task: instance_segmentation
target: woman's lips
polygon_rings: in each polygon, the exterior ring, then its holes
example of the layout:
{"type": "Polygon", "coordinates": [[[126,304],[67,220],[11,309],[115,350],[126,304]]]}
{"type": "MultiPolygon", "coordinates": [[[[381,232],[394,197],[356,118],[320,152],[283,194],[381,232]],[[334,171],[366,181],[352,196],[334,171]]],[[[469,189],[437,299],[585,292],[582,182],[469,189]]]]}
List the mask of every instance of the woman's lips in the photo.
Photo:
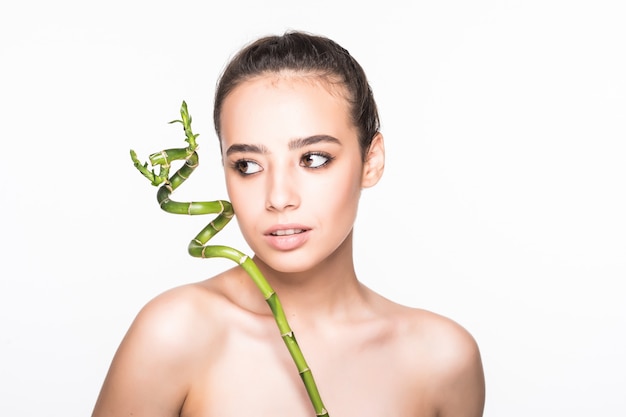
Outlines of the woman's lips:
{"type": "Polygon", "coordinates": [[[280,229],[270,233],[271,235],[276,236],[280,236],[291,235],[301,233],[305,230],[303,229],[297,228],[293,228],[291,229],[280,229]]]}
{"type": "Polygon", "coordinates": [[[268,244],[274,249],[282,251],[288,251],[297,249],[306,243],[310,235],[310,229],[300,226],[285,226],[281,227],[275,227],[273,228],[265,234],[265,238],[268,244]]]}

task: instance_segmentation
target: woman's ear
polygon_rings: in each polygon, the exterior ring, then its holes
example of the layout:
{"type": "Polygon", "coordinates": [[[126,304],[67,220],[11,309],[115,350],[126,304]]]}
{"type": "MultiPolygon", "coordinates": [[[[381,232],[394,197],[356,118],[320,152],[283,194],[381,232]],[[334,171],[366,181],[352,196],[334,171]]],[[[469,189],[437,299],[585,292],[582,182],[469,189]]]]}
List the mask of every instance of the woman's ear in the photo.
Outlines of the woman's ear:
{"type": "Polygon", "coordinates": [[[381,178],[384,170],[385,158],[384,140],[382,135],[379,131],[374,137],[371,143],[366,156],[363,168],[362,177],[362,188],[368,188],[374,186],[381,178]]]}

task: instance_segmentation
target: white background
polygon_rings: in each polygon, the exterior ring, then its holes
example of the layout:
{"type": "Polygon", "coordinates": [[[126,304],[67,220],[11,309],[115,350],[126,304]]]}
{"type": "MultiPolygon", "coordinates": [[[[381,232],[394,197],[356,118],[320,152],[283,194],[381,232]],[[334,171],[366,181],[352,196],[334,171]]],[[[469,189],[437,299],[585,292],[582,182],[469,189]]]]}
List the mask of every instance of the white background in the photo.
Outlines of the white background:
{"type": "MultiPolygon", "coordinates": [[[[626,409],[626,140],[626,13],[621,1],[389,1],[373,3],[329,1],[224,1],[123,1],[93,2],[60,0],[4,2],[0,9],[0,157],[3,179],[0,194],[0,416],[88,416],[115,350],[138,310],[150,299],[167,288],[206,278],[232,265],[229,260],[197,260],[187,255],[186,244],[210,219],[172,216],[157,209],[156,190],[133,168],[128,153],[132,147],[144,161],[149,153],[183,143],[181,126],[166,124],[177,117],[181,100],[188,101],[200,145],[201,168],[177,193],[177,199],[211,200],[226,198],[211,114],[215,81],[226,61],[239,47],[260,35],[300,29],[329,36],[345,46],[365,66],[379,104],[388,153],[386,174],[378,186],[364,193],[355,234],[357,268],[363,281],[391,299],[443,313],[461,323],[475,336],[482,350],[487,382],[486,416],[618,416],[626,409]]],[[[215,240],[246,250],[234,223],[215,240]]]]}

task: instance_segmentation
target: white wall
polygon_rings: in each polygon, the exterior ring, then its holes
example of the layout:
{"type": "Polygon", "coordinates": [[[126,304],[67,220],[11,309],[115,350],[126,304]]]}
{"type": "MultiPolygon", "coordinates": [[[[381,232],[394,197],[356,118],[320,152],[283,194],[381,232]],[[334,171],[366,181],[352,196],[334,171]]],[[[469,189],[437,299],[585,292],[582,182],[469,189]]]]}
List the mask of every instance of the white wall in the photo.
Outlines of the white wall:
{"type": "MultiPolygon", "coordinates": [[[[166,123],[177,117],[181,100],[188,101],[201,146],[201,173],[177,191],[179,199],[211,200],[225,197],[211,116],[214,81],[228,57],[251,38],[292,28],[324,34],[342,43],[366,68],[379,103],[388,152],[387,172],[380,185],[364,194],[357,227],[357,265],[363,281],[394,300],[449,315],[469,329],[481,345],[487,380],[486,417],[619,415],[626,407],[626,296],[623,285],[626,274],[626,17],[622,1],[387,1],[368,8],[365,3],[266,1],[213,2],[113,1],[97,3],[62,1],[4,2],[0,9],[0,154],[3,176],[0,229],[0,414],[8,416],[88,416],[115,349],[140,306],[169,287],[203,279],[231,265],[227,260],[199,260],[187,256],[186,245],[208,219],[171,216],[157,209],[154,189],[133,168],[127,151],[133,147],[142,157],[182,140],[180,128],[166,123]]],[[[235,226],[217,237],[223,243],[245,249],[235,226]]]]}

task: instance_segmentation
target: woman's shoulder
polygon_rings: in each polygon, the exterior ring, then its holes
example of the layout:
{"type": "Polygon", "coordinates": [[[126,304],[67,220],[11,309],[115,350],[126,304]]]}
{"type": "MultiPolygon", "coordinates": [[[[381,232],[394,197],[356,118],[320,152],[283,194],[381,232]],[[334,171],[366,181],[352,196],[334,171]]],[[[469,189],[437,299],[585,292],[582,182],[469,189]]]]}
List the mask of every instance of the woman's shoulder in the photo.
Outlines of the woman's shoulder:
{"type": "Polygon", "coordinates": [[[478,345],[472,334],[463,326],[451,318],[427,309],[412,307],[385,300],[383,312],[384,321],[391,331],[391,338],[398,351],[403,353],[402,358],[423,371],[425,366],[437,374],[453,373],[464,367],[475,367],[480,365],[480,355],[478,345]]]}
{"type": "MultiPolygon", "coordinates": [[[[399,307],[399,321],[398,334],[402,334],[406,363],[418,373],[426,377],[430,386],[439,393],[452,392],[452,387],[466,386],[468,391],[477,393],[470,400],[480,399],[480,392],[484,386],[484,378],[480,350],[476,339],[466,328],[450,317],[424,309],[407,307],[399,307]]],[[[448,398],[441,401],[446,402],[448,398]]]]}
{"type": "Polygon", "coordinates": [[[385,325],[393,329],[395,334],[404,339],[410,338],[418,345],[427,348],[436,348],[440,352],[446,345],[456,349],[461,348],[471,348],[477,344],[473,337],[466,328],[451,318],[431,310],[400,304],[370,290],[376,309],[378,317],[382,318],[385,325]]]}
{"type": "Polygon", "coordinates": [[[473,337],[467,329],[455,320],[440,313],[420,308],[410,307],[403,307],[407,325],[413,329],[412,334],[421,337],[426,337],[434,343],[456,346],[459,345],[474,345],[475,341],[473,337]]]}
{"type": "MultiPolygon", "coordinates": [[[[205,282],[184,285],[164,291],[147,302],[138,313],[126,333],[115,354],[104,384],[94,415],[105,415],[105,409],[141,410],[135,414],[155,415],[169,409],[169,415],[178,414],[188,392],[189,384],[200,367],[207,367],[213,361],[218,360],[220,341],[227,327],[219,313],[220,309],[227,312],[230,302],[220,293],[220,284],[212,282],[213,278],[205,282]]],[[[117,413],[128,415],[128,411],[117,413]]]]}
{"type": "Polygon", "coordinates": [[[216,338],[227,326],[228,311],[232,308],[232,302],[223,290],[221,282],[225,278],[219,275],[203,281],[185,284],[166,290],[152,298],[140,309],[133,322],[129,331],[135,338],[148,340],[151,344],[161,346],[167,350],[185,348],[178,345],[179,341],[202,343],[210,342],[209,338],[216,338]]]}
{"type": "MultiPolygon", "coordinates": [[[[396,342],[399,351],[403,352],[402,360],[418,389],[427,389],[440,410],[449,410],[442,414],[448,415],[448,411],[452,410],[449,415],[480,415],[484,402],[484,378],[481,355],[477,341],[467,329],[456,321],[444,315],[423,309],[399,306],[396,313],[396,342]],[[465,412],[454,408],[463,403],[466,407],[465,412]]],[[[407,380],[409,387],[413,385],[407,380]]]]}
{"type": "Polygon", "coordinates": [[[425,309],[403,306],[397,306],[395,320],[398,325],[399,334],[402,334],[413,342],[410,345],[427,353],[431,360],[447,364],[460,360],[465,360],[473,358],[478,354],[478,345],[472,334],[458,322],[447,316],[425,309]]]}

